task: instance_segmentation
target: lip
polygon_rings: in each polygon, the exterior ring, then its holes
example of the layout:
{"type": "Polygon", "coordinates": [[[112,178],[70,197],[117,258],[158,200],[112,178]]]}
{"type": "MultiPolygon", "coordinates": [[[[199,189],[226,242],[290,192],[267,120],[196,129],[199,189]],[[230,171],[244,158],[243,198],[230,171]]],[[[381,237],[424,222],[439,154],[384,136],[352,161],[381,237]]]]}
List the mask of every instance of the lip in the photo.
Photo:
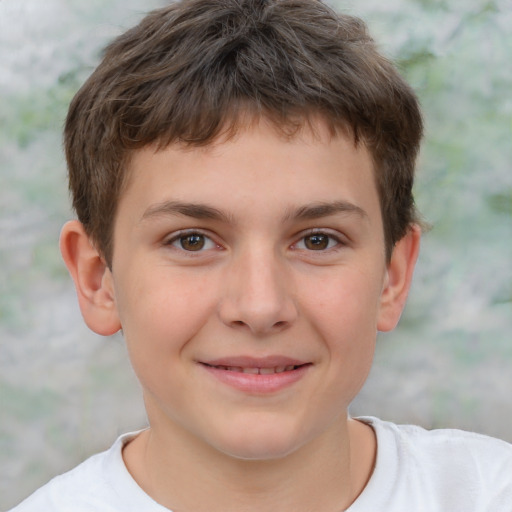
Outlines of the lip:
{"type": "Polygon", "coordinates": [[[242,356],[222,358],[198,362],[203,369],[220,382],[245,393],[261,395],[275,393],[288,387],[302,379],[312,365],[310,362],[278,355],[256,358],[248,356],[242,356]]]}

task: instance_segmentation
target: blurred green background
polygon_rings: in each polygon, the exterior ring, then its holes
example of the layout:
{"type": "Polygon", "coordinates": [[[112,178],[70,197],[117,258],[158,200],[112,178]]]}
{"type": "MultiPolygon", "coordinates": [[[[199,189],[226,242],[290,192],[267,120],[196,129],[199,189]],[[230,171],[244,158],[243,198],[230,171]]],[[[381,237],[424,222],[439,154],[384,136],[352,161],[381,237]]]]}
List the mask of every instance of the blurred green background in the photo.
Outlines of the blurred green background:
{"type": "MultiPolygon", "coordinates": [[[[393,58],[418,92],[424,109],[427,135],[420,161],[416,195],[419,208],[434,227],[426,236],[408,307],[396,332],[380,337],[374,370],[352,409],[352,414],[371,414],[399,422],[413,422],[429,427],[460,427],[512,440],[512,66],[512,1],[471,0],[354,0],[334,3],[341,10],[364,18],[384,53],[393,58]]],[[[148,10],[163,4],[163,0],[0,0],[0,266],[0,510],[13,505],[54,475],[72,467],[88,455],[109,446],[118,433],[144,426],[145,419],[138,386],[128,363],[121,338],[101,339],[88,331],[81,320],[70,279],[60,259],[57,246],[60,227],[70,215],[61,144],[61,129],[70,99],[98,61],[101,47],[110,39],[135,22],[148,10]]]]}

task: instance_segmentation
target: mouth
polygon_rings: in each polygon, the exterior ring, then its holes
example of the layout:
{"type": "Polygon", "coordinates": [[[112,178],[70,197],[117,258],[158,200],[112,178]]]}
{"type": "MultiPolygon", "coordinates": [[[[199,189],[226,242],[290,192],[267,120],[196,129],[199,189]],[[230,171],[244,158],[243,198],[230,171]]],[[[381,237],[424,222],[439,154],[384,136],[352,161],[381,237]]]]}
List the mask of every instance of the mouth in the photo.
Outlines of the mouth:
{"type": "Polygon", "coordinates": [[[281,373],[286,372],[294,371],[303,366],[305,366],[310,363],[295,365],[278,366],[270,367],[258,367],[252,366],[246,367],[238,366],[216,365],[209,364],[207,363],[203,363],[205,366],[216,369],[220,370],[233,372],[247,374],[251,374],[268,375],[281,373]]]}
{"type": "Polygon", "coordinates": [[[285,389],[302,380],[314,363],[296,360],[286,357],[276,356],[267,358],[233,357],[206,362],[201,360],[200,365],[213,377],[225,385],[251,395],[262,395],[273,394],[285,389]]]}

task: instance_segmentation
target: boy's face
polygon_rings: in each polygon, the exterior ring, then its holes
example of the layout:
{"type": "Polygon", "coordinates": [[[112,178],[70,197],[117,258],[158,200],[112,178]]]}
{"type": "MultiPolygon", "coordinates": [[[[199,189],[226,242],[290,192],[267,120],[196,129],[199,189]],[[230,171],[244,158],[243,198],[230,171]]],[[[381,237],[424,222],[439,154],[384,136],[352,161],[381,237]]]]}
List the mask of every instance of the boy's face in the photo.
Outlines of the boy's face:
{"type": "Polygon", "coordinates": [[[241,132],[234,140],[203,148],[184,149],[174,145],[156,153],[151,147],[136,152],[130,165],[131,179],[120,201],[116,220],[111,284],[116,308],[135,370],[143,387],[149,419],[155,432],[171,432],[199,446],[207,446],[236,457],[263,459],[283,456],[328,432],[338,433],[348,406],[364,382],[371,365],[377,329],[389,328],[383,310],[389,279],[385,256],[382,221],[370,155],[362,145],[357,150],[350,138],[331,138],[320,124],[316,138],[306,130],[290,141],[283,138],[264,122],[241,132]]]}

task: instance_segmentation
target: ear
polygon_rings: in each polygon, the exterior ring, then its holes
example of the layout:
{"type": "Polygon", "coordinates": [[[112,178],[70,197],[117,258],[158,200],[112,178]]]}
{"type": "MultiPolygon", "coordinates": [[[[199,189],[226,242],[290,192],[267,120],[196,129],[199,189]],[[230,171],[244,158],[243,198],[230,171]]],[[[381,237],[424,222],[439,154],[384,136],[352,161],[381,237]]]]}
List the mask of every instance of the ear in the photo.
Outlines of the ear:
{"type": "Polygon", "coordinates": [[[77,293],[80,309],[87,326],[98,334],[107,336],[113,334],[121,329],[115,301],[112,273],[86,233],[82,224],[75,220],[65,224],[61,232],[60,241],[60,249],[65,263],[73,279],[77,293]]]}
{"type": "Polygon", "coordinates": [[[413,273],[419,252],[421,233],[421,229],[418,225],[413,225],[402,239],[396,243],[392,253],[391,259],[388,265],[383,290],[381,296],[379,313],[377,327],[379,331],[389,331],[395,328],[399,320],[405,305],[412,280],[413,273]]]}

